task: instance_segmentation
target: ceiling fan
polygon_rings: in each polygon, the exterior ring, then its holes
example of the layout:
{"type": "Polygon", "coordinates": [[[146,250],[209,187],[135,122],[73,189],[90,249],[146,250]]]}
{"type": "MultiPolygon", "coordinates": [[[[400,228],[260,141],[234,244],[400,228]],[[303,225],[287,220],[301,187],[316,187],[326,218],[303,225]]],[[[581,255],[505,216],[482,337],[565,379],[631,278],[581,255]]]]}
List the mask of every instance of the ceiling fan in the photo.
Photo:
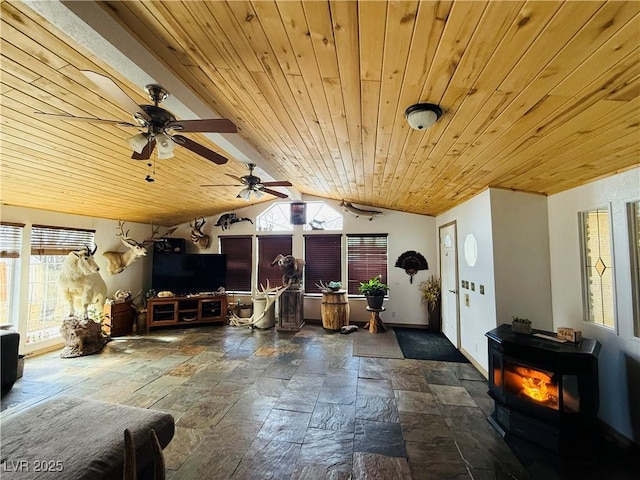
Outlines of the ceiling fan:
{"type": "Polygon", "coordinates": [[[40,112],[34,113],[57,119],[74,121],[109,124],[125,127],[133,127],[143,129],[140,133],[133,136],[128,141],[134,151],[131,158],[137,160],[148,160],[157,144],[159,159],[172,158],[175,144],[185,148],[217,164],[223,164],[227,162],[227,158],[188,138],[173,132],[192,132],[237,133],[237,127],[228,119],[209,119],[177,120],[172,113],[160,107],[159,104],[169,96],[169,92],[159,85],[151,84],[146,86],[145,91],[154,105],[139,105],[130,97],[111,79],[101,74],[86,70],[80,71],[97,86],[101,92],[107,98],[131,114],[133,118],[133,123],[125,121],[40,112]]]}
{"type": "Polygon", "coordinates": [[[258,199],[262,198],[264,192],[280,198],[288,198],[288,195],[267,187],[282,186],[289,187],[293,185],[288,181],[282,181],[262,182],[260,178],[252,174],[256,165],[252,163],[248,163],[249,174],[241,177],[228,174],[226,175],[240,182],[240,184],[232,185],[225,184],[213,185],[200,185],[203,187],[228,186],[233,186],[244,187],[239,193],[236,198],[241,198],[245,200],[249,200],[252,194],[258,199]]]}

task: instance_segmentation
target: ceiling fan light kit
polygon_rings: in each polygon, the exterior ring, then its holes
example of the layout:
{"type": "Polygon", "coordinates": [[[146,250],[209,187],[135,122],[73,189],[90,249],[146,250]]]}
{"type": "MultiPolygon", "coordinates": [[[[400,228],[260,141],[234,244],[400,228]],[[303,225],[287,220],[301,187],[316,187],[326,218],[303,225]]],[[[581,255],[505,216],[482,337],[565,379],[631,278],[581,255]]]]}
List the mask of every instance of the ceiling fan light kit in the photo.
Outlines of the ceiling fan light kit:
{"type": "Polygon", "coordinates": [[[427,129],[434,125],[441,116],[442,115],[442,111],[440,107],[434,104],[428,103],[418,103],[407,108],[405,112],[405,116],[410,127],[417,130],[422,130],[427,129]]]}
{"type": "Polygon", "coordinates": [[[140,133],[135,135],[128,139],[128,142],[131,147],[136,153],[141,154],[144,148],[147,144],[149,139],[149,135],[144,133],[140,133]]]}
{"type": "Polygon", "coordinates": [[[158,148],[158,159],[165,159],[170,158],[174,156],[173,149],[174,151],[175,144],[169,136],[163,133],[158,133],[155,137],[158,148]]]}

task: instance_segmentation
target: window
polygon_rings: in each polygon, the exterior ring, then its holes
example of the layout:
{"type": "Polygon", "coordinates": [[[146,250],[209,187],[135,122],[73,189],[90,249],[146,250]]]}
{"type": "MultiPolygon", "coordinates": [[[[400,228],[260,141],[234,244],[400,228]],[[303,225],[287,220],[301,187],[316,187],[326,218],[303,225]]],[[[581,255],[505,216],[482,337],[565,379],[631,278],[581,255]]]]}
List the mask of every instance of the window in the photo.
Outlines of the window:
{"type": "Polygon", "coordinates": [[[226,279],[227,291],[234,292],[251,292],[252,256],[252,236],[226,236],[220,238],[220,252],[226,255],[227,267],[226,279]]]}
{"type": "Polygon", "coordinates": [[[328,283],[331,281],[342,281],[341,254],[341,247],[342,235],[306,235],[304,239],[305,241],[305,266],[304,273],[305,277],[304,284],[306,293],[320,293],[320,289],[316,286],[321,281],[328,283]]]}
{"type": "Polygon", "coordinates": [[[343,215],[335,210],[324,202],[307,202],[307,215],[308,223],[304,225],[304,230],[343,230],[343,215]]]}
{"type": "Polygon", "coordinates": [[[640,338],[640,201],[635,201],[627,204],[629,232],[630,257],[631,263],[632,293],[634,324],[634,335],[640,338]]]}
{"type": "Polygon", "coordinates": [[[18,320],[13,318],[14,299],[18,298],[19,284],[17,272],[18,264],[17,260],[20,256],[22,241],[23,224],[5,223],[0,224],[0,316],[4,322],[16,324],[18,320]]]}
{"type": "Polygon", "coordinates": [[[34,225],[32,228],[29,285],[29,307],[27,325],[27,336],[25,342],[29,344],[45,340],[52,337],[59,336],[60,320],[68,315],[68,306],[58,288],[58,279],[62,264],[69,252],[87,247],[94,249],[94,230],[80,230],[34,225]]]}
{"type": "Polygon", "coordinates": [[[364,235],[347,235],[348,288],[348,295],[360,295],[359,290],[360,283],[364,282],[377,275],[381,274],[383,283],[387,283],[387,234],[366,234],[364,235]]]}
{"type": "MultiPolygon", "coordinates": [[[[313,202],[305,202],[307,223],[304,224],[304,230],[343,230],[343,218],[342,214],[338,212],[324,202],[320,201],[313,202]]],[[[256,227],[257,231],[293,231],[293,227],[291,223],[291,203],[284,203],[280,202],[272,205],[256,218],[256,227]]]]}
{"type": "Polygon", "coordinates": [[[275,203],[264,212],[256,217],[256,229],[259,231],[292,231],[293,227],[290,221],[290,216],[291,210],[290,203],[275,203]]]}
{"type": "Polygon", "coordinates": [[[262,285],[267,289],[267,279],[271,288],[282,285],[282,272],[277,265],[271,267],[271,264],[278,254],[289,255],[292,253],[292,236],[262,236],[258,238],[258,286],[262,285]]]}
{"type": "Polygon", "coordinates": [[[603,208],[580,212],[581,239],[583,278],[583,296],[585,315],[585,320],[600,325],[610,328],[615,327],[614,311],[613,270],[611,233],[608,209],[603,208]]]}

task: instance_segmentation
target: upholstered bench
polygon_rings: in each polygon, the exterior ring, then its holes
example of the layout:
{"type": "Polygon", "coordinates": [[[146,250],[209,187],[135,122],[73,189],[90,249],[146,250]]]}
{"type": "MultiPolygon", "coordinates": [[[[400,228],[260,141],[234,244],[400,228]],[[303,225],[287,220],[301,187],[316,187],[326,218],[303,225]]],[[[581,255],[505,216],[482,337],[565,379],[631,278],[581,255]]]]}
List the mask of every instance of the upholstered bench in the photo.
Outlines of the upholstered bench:
{"type": "Polygon", "coordinates": [[[125,453],[124,430],[129,429],[132,434],[135,446],[137,479],[153,478],[153,452],[149,432],[154,428],[162,449],[168,445],[174,434],[174,417],[164,412],[71,397],[54,398],[18,413],[6,417],[0,424],[2,435],[1,459],[2,479],[73,479],[77,480],[122,479],[125,453]]]}
{"type": "Polygon", "coordinates": [[[18,372],[18,365],[19,357],[18,352],[20,336],[18,333],[12,330],[0,329],[0,351],[1,359],[0,363],[1,377],[1,388],[2,394],[7,393],[12,387],[17,378],[18,372]]]}

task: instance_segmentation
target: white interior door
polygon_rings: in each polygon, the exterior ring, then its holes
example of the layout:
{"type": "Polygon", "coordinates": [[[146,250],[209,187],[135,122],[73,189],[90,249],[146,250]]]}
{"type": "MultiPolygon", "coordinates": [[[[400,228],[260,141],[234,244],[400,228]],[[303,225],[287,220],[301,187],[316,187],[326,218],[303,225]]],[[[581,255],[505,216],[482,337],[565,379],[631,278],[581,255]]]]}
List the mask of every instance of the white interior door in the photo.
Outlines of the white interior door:
{"type": "Polygon", "coordinates": [[[440,241],[440,257],[441,287],[442,291],[441,295],[442,303],[441,307],[442,323],[442,331],[455,347],[460,349],[459,320],[459,305],[457,243],[456,223],[454,222],[440,227],[439,231],[440,241]]]}

